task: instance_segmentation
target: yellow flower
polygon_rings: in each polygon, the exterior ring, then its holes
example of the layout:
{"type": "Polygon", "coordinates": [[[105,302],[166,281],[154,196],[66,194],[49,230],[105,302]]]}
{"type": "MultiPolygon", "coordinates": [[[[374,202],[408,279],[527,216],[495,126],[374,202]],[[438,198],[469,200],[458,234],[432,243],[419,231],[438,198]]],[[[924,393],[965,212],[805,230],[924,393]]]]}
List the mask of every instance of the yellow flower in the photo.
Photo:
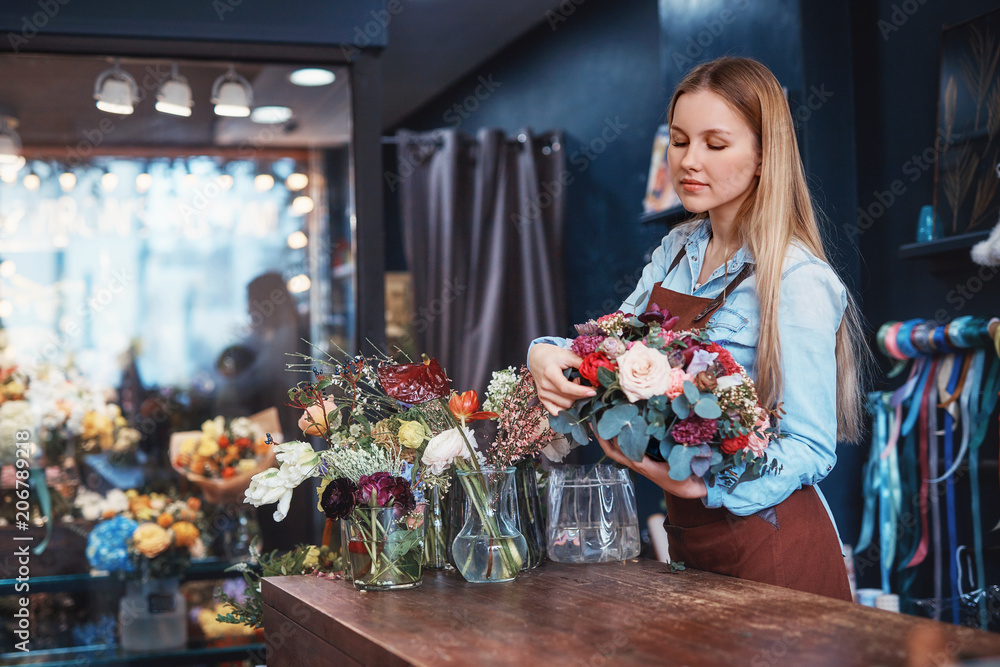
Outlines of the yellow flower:
{"type": "Polygon", "coordinates": [[[201,429],[204,438],[217,441],[220,436],[223,435],[225,428],[225,421],[223,417],[219,416],[212,420],[208,420],[203,423],[201,429]]]}
{"type": "Polygon", "coordinates": [[[313,569],[318,567],[319,563],[319,557],[320,551],[318,547],[314,546],[310,546],[309,550],[303,562],[303,567],[306,569],[313,569]]]}
{"type": "Polygon", "coordinates": [[[133,488],[134,489],[128,489],[125,493],[126,497],[130,499],[135,498],[139,495],[137,490],[133,488]]]}
{"type": "Polygon", "coordinates": [[[197,449],[197,455],[203,457],[208,458],[214,456],[219,450],[219,446],[216,440],[205,437],[203,437],[200,444],[197,449]]]}
{"type": "Polygon", "coordinates": [[[185,521],[179,521],[173,524],[172,529],[174,533],[177,546],[182,547],[188,547],[193,546],[200,535],[199,530],[192,523],[185,521]]]}
{"type": "Polygon", "coordinates": [[[413,449],[419,448],[429,436],[429,434],[421,422],[417,421],[402,421],[398,433],[398,440],[401,445],[408,448],[413,449]]]}
{"type": "Polygon", "coordinates": [[[325,490],[332,480],[329,478],[323,478],[319,486],[316,491],[318,497],[317,508],[319,512],[323,513],[324,511],[322,504],[322,496],[325,490]]]}
{"type": "Polygon", "coordinates": [[[171,534],[167,530],[156,524],[151,522],[147,522],[139,525],[133,533],[132,538],[135,549],[148,558],[153,558],[164,552],[171,545],[171,534]]]}
{"type": "Polygon", "coordinates": [[[196,438],[188,438],[183,441],[180,448],[180,454],[194,455],[200,441],[196,438]]]}

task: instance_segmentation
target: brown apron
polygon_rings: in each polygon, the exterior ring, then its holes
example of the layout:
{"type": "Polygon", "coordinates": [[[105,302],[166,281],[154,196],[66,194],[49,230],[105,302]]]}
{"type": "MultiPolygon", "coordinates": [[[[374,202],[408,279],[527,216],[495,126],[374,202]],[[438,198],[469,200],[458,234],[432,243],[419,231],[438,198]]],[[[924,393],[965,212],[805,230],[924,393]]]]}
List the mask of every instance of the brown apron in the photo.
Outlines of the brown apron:
{"type": "MultiPolygon", "coordinates": [[[[668,534],[670,558],[694,568],[845,600],[852,601],[846,567],[837,535],[820,498],[813,486],[804,486],[778,505],[746,517],[734,515],[725,508],[707,508],[701,499],[684,499],[665,493],[667,512],[665,527],[668,534]]],[[[718,297],[711,299],[680,293],[655,285],[648,301],[680,318],[675,330],[704,328],[714,312],[723,305],[727,294],[754,271],[748,263],[718,297]]],[[[683,247],[667,270],[668,275],[678,264],[685,252],[683,247]]]]}

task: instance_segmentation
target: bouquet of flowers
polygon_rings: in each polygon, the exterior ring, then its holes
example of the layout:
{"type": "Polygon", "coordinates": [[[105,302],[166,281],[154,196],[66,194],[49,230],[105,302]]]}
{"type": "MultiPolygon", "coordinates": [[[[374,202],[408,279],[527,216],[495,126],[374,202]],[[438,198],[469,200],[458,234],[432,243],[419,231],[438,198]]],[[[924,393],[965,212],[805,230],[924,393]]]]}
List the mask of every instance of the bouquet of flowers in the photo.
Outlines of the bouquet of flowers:
{"type": "Polygon", "coordinates": [[[160,494],[143,495],[132,489],[125,493],[130,508],[97,524],[88,537],[87,558],[94,569],[158,579],[178,576],[186,569],[192,558],[205,558],[206,549],[201,537],[202,531],[198,526],[203,520],[198,499],[172,500],[160,494]]]}
{"type": "Polygon", "coordinates": [[[121,464],[134,463],[136,449],[141,437],[140,432],[129,426],[118,405],[109,403],[100,408],[91,410],[84,414],[81,422],[80,443],[81,450],[88,453],[109,453],[110,461],[121,464]]]}
{"type": "Polygon", "coordinates": [[[765,449],[779,436],[776,425],[782,411],[761,407],[753,381],[725,348],[711,341],[708,330],[671,331],[677,320],[655,306],[637,318],[619,311],[576,326],[578,335],[571,347],[583,360],[578,370],[571,371],[569,378],[578,378],[598,390],[596,396],[578,401],[572,408],[550,418],[551,427],[579,444],[588,443],[587,422],[604,439],[616,438],[623,453],[635,462],[647,455],[670,464],[670,478],[681,481],[692,475],[705,478],[711,486],[717,481],[732,490],[735,485],[781,469],[777,460],[769,460],[765,449]]]}
{"type": "Polygon", "coordinates": [[[173,433],[170,444],[170,457],[174,469],[201,488],[207,501],[215,503],[239,502],[253,475],[273,464],[275,460],[272,445],[276,436],[280,441],[276,412],[273,408],[251,417],[240,417],[230,420],[218,416],[203,423],[200,431],[173,433]],[[268,428],[274,432],[274,437],[265,432],[268,428]]]}

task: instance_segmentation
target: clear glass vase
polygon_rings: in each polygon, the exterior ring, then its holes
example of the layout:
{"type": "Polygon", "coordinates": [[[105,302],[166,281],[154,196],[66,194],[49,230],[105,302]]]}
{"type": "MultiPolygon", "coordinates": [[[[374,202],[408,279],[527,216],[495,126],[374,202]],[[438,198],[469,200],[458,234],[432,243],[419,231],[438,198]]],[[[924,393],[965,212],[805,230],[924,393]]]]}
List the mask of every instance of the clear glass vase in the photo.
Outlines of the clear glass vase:
{"type": "Polygon", "coordinates": [[[422,581],[424,530],[425,523],[421,515],[404,515],[393,507],[359,507],[354,509],[346,522],[348,545],[348,559],[354,586],[361,590],[386,590],[407,589],[419,586],[422,581]]]}
{"type": "Polygon", "coordinates": [[[119,631],[121,647],[126,651],[156,651],[182,648],[187,645],[187,619],[185,598],[179,589],[179,578],[162,579],[134,579],[126,581],[126,594],[119,600],[119,631]]]}
{"type": "Polygon", "coordinates": [[[448,557],[448,523],[449,513],[445,496],[437,485],[428,488],[425,493],[426,503],[424,557],[424,567],[437,570],[444,569],[449,566],[448,557]]]}
{"type": "Polygon", "coordinates": [[[527,542],[517,528],[517,508],[516,497],[513,491],[514,467],[498,469],[484,466],[479,470],[458,470],[458,479],[464,490],[464,525],[453,541],[452,549],[455,566],[466,580],[473,583],[504,582],[513,580],[521,569],[527,554],[527,542]]]}
{"type": "Polygon", "coordinates": [[[534,460],[523,460],[515,465],[515,478],[514,485],[517,502],[517,527],[526,540],[527,552],[521,571],[532,569],[541,564],[546,554],[546,536],[543,509],[538,490],[534,460]]]}
{"type": "Polygon", "coordinates": [[[624,560],[637,557],[640,550],[640,542],[634,488],[627,470],[610,464],[601,464],[593,466],[563,466],[555,468],[550,472],[548,492],[547,556],[554,561],[566,563],[594,563],[624,560]]]}

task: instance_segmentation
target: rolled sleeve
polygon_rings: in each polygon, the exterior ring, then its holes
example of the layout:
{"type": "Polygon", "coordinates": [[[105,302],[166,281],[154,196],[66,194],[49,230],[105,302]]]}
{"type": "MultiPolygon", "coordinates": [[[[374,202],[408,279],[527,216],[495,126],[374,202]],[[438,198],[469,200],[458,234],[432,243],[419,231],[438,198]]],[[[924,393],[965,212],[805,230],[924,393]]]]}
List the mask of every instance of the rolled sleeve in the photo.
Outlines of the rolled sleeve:
{"type": "Polygon", "coordinates": [[[779,309],[779,326],[783,387],[782,397],[784,414],[779,426],[784,437],[772,443],[767,449],[768,459],[777,460],[782,467],[780,472],[767,474],[756,480],[738,485],[732,492],[718,484],[709,488],[704,502],[707,507],[725,507],[735,514],[745,516],[778,504],[804,485],[814,485],[823,479],[832,469],[836,461],[836,438],[837,430],[836,397],[837,390],[836,335],[846,308],[846,290],[831,268],[818,260],[799,262],[786,270],[782,278],[779,309]]]}

